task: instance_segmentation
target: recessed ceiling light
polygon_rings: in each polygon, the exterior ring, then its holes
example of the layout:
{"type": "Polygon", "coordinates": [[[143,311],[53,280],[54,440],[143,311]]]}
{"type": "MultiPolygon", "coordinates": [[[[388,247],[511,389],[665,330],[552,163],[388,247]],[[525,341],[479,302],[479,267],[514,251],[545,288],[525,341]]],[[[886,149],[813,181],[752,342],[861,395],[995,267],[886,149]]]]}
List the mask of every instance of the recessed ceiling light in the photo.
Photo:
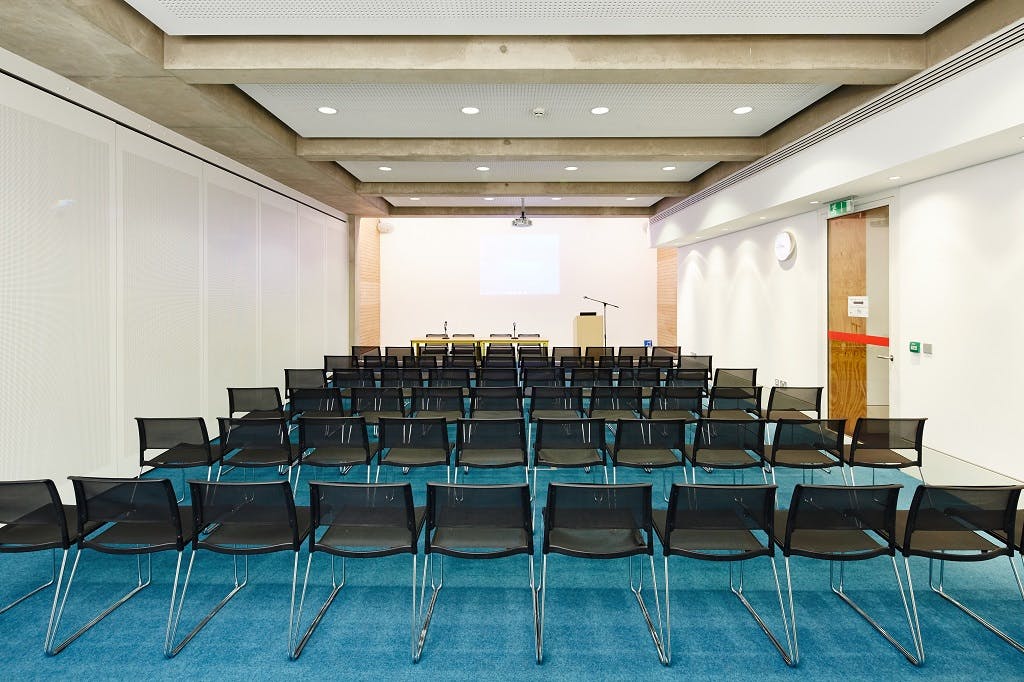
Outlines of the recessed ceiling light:
{"type": "Polygon", "coordinates": [[[486,166],[480,166],[476,167],[476,170],[481,172],[485,172],[490,170],[490,168],[486,166]]]}
{"type": "Polygon", "coordinates": [[[392,167],[386,166],[380,166],[379,165],[378,170],[386,172],[389,172],[393,170],[392,167]]]}
{"type": "Polygon", "coordinates": [[[599,106],[591,109],[591,113],[594,115],[602,115],[606,114],[611,110],[605,106],[599,106]]]}
{"type": "Polygon", "coordinates": [[[419,201],[422,199],[419,197],[409,197],[409,200],[412,201],[419,201]]]}
{"type": "Polygon", "coordinates": [[[337,114],[337,109],[332,107],[326,106],[322,106],[317,109],[319,113],[321,113],[326,115],[330,115],[337,114]]]}
{"type": "Polygon", "coordinates": [[[561,199],[561,197],[551,197],[551,200],[554,201],[560,201],[561,199]]]}
{"type": "Polygon", "coordinates": [[[566,166],[564,169],[567,171],[575,171],[579,169],[579,167],[577,166],[566,166]]]}
{"type": "Polygon", "coordinates": [[[628,201],[635,201],[636,199],[636,197],[626,197],[625,200],[628,201]]]}
{"type": "Polygon", "coordinates": [[[768,218],[765,216],[759,216],[759,219],[761,220],[765,220],[768,218]]]}
{"type": "Polygon", "coordinates": [[[902,177],[901,176],[895,175],[893,176],[889,176],[888,180],[892,181],[898,180],[902,177]]]}
{"type": "Polygon", "coordinates": [[[495,201],[495,198],[493,197],[485,197],[484,200],[487,201],[495,201]]]}
{"type": "Polygon", "coordinates": [[[665,166],[661,168],[664,171],[671,171],[676,170],[677,166],[665,166]]]}
{"type": "Polygon", "coordinates": [[[808,203],[813,204],[818,204],[821,202],[817,200],[813,200],[808,203]]]}
{"type": "Polygon", "coordinates": [[[753,111],[753,107],[749,106],[741,106],[734,109],[733,113],[737,115],[743,115],[749,113],[753,111]]]}
{"type": "Polygon", "coordinates": [[[474,115],[478,114],[481,110],[477,107],[471,106],[461,107],[461,113],[468,115],[474,115]]]}

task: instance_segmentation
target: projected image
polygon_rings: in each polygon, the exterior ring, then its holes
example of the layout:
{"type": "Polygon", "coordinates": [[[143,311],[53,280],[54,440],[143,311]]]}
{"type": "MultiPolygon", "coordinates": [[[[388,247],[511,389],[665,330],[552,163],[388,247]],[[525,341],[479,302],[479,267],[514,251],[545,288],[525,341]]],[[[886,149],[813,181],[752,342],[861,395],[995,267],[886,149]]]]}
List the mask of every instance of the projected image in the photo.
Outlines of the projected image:
{"type": "Polygon", "coordinates": [[[480,295],[551,295],[560,293],[560,247],[558,235],[513,234],[509,235],[480,235],[480,295]]]}

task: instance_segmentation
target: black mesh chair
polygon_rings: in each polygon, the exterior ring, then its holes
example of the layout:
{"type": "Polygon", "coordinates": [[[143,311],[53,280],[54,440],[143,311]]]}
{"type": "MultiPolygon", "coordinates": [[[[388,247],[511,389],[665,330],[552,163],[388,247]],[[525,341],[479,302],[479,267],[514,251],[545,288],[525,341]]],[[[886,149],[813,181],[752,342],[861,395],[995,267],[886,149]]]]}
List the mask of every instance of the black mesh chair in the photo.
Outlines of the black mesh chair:
{"type": "Polygon", "coordinates": [[[285,396],[290,401],[294,391],[300,389],[317,389],[327,387],[327,374],[326,370],[320,369],[285,369],[285,396]]]}
{"type": "Polygon", "coordinates": [[[711,379],[713,367],[712,366],[712,355],[681,355],[678,356],[677,367],[682,370],[698,370],[703,372],[707,380],[711,379]]]}
{"type": "Polygon", "coordinates": [[[596,386],[602,386],[609,387],[613,385],[613,373],[614,371],[612,367],[575,367],[566,369],[566,376],[568,384],[571,386],[583,388],[592,388],[596,386]]]}
{"type": "Polygon", "coordinates": [[[757,368],[717,368],[714,373],[714,377],[713,386],[736,387],[752,386],[756,385],[756,380],[757,368]]]}
{"type": "MultiPolygon", "coordinates": [[[[49,648],[57,604],[63,582],[69,548],[78,541],[77,512],[74,506],[63,505],[56,488],[52,480],[0,481],[0,554],[7,554],[51,551],[51,574],[48,580],[36,586],[0,608],[2,614],[51,586],[55,585],[50,614],[44,638],[44,650],[49,648]],[[59,570],[57,566],[58,550],[61,554],[59,570]]],[[[13,582],[8,577],[4,582],[13,582]]]]}
{"type": "Polygon", "coordinates": [[[687,387],[696,387],[700,389],[702,396],[708,396],[708,379],[704,371],[697,369],[675,368],[667,371],[665,383],[666,386],[687,387]]]}
{"type": "Polygon", "coordinates": [[[761,402],[762,386],[724,386],[716,385],[711,388],[707,407],[703,416],[716,418],[739,419],[758,419],[761,415],[761,402]]]}
{"type": "Polygon", "coordinates": [[[771,388],[765,418],[769,421],[776,421],[780,419],[795,420],[804,419],[808,420],[820,418],[823,387],[779,387],[771,388]]]}
{"type": "Polygon", "coordinates": [[[332,374],[330,385],[341,390],[344,395],[351,395],[351,388],[360,387],[372,387],[376,386],[376,377],[373,368],[359,367],[361,368],[341,369],[336,369],[332,374]]]}
{"type": "Polygon", "coordinates": [[[344,476],[355,466],[365,465],[367,467],[366,478],[369,484],[372,456],[366,422],[363,417],[300,417],[298,421],[299,431],[299,449],[302,465],[316,467],[316,471],[326,468],[338,468],[344,476]]]}
{"type": "Polygon", "coordinates": [[[916,556],[929,559],[929,586],[932,591],[958,608],[1020,652],[1024,653],[1024,646],[948,593],[944,586],[945,562],[978,562],[1007,557],[1020,595],[1024,600],[1024,587],[1013,560],[1016,513],[1022,486],[940,486],[922,485],[917,487],[909,510],[896,512],[896,545],[903,555],[917,632],[918,656],[924,662],[923,637],[914,596],[909,557],[916,556]],[[937,582],[934,567],[935,560],[939,562],[937,582]]]}
{"type": "Polygon", "coordinates": [[[640,366],[644,364],[648,355],[647,346],[620,346],[616,361],[616,365],[621,368],[623,367],[627,368],[640,366]]]}
{"type": "Polygon", "coordinates": [[[405,473],[411,468],[445,466],[446,480],[450,481],[450,466],[451,449],[446,420],[442,418],[383,418],[379,420],[376,481],[379,481],[382,466],[401,467],[405,473]]]}
{"type": "Polygon", "coordinates": [[[561,387],[565,386],[565,382],[564,369],[560,366],[554,366],[538,367],[528,366],[523,368],[523,386],[525,392],[530,393],[534,388],[539,386],[550,387],[561,387]]]}
{"type": "Polygon", "coordinates": [[[858,418],[850,444],[846,444],[844,452],[844,461],[850,468],[851,481],[855,483],[855,467],[865,467],[875,469],[892,469],[913,467],[917,468],[922,481],[924,481],[922,466],[924,419],[910,418],[858,418]]]}
{"type": "Polygon", "coordinates": [[[620,386],[638,386],[644,388],[651,389],[655,387],[661,386],[664,378],[662,369],[654,366],[638,366],[636,367],[620,367],[618,373],[617,384],[620,386]]]}
{"type": "MultiPolygon", "coordinates": [[[[547,573],[548,557],[552,553],[586,559],[608,559],[627,558],[629,565],[629,586],[638,603],[662,663],[668,664],[662,644],[662,629],[659,599],[653,559],[654,547],[651,506],[651,484],[610,485],[550,483],[548,489],[546,506],[544,510],[543,552],[538,633],[538,662],[543,658],[543,632],[545,621],[545,600],[548,583],[547,573]],[[643,580],[642,555],[648,556],[659,624],[655,627],[642,596],[643,580]],[[633,557],[637,557],[641,565],[635,571],[633,557]]],[[[575,612],[572,617],[579,618],[582,614],[575,612]]]]}
{"type": "Polygon", "coordinates": [[[415,366],[415,354],[411,346],[386,346],[384,354],[385,358],[385,366],[402,367],[408,367],[415,366]]]}
{"type": "MultiPolygon", "coordinates": [[[[136,418],[139,436],[139,478],[145,467],[158,468],[183,469],[197,467],[207,467],[207,481],[212,477],[212,468],[219,460],[219,451],[216,455],[211,444],[204,419],[200,417],[191,418],[136,418]]],[[[184,481],[182,481],[182,490],[178,502],[182,501],[184,494],[184,481]]]]}
{"type": "Polygon", "coordinates": [[[608,346],[587,346],[584,354],[583,355],[587,357],[592,358],[595,365],[600,357],[605,356],[614,357],[614,347],[608,346]]]}
{"type": "MultiPolygon", "coordinates": [[[[76,495],[78,549],[65,590],[51,627],[45,652],[55,656],[115,610],[152,583],[152,554],[165,551],[178,552],[171,596],[171,608],[174,604],[183,551],[187,543],[193,539],[192,509],[188,507],[179,507],[169,479],[133,479],[70,477],[76,495]],[[137,567],[137,582],[135,586],[59,644],[55,643],[62,618],[84,550],[91,550],[114,555],[135,555],[137,567]],[[147,557],[147,567],[144,574],[142,562],[143,554],[147,557]]],[[[168,654],[168,644],[165,640],[164,654],[168,654]]]]}
{"type": "Polygon", "coordinates": [[[381,357],[381,348],[377,345],[354,345],[352,348],[352,355],[359,359],[360,366],[380,366],[379,358],[381,357]],[[378,358],[377,363],[372,359],[378,358]]]}
{"type": "Polygon", "coordinates": [[[703,413],[703,392],[701,388],[696,386],[662,386],[664,387],[654,387],[646,416],[650,419],[681,419],[692,420],[697,418],[703,413]]]}
{"type": "MultiPolygon", "coordinates": [[[[775,559],[774,528],[775,486],[673,485],[667,510],[653,510],[654,529],[663,547],[665,586],[665,627],[664,646],[666,662],[671,662],[671,627],[669,561],[670,555],[705,561],[729,562],[729,589],[747,609],[781,655],[787,665],[795,665],[791,632],[775,559]],[[743,573],[744,562],[765,556],[770,560],[787,646],[782,644],[744,594],[743,573]],[[738,583],[734,577],[734,563],[737,567],[738,583]]],[[[787,579],[787,591],[792,582],[787,579]]]]}
{"type": "Polygon", "coordinates": [[[324,371],[332,375],[334,371],[342,369],[353,369],[359,367],[358,357],[351,355],[324,355],[324,371]]]}
{"type": "Polygon", "coordinates": [[[690,481],[696,483],[696,471],[699,466],[710,472],[714,469],[725,469],[733,471],[733,483],[742,482],[734,480],[736,471],[754,467],[762,468],[764,460],[764,448],[765,422],[761,420],[738,419],[715,419],[701,418],[697,423],[693,444],[686,446],[684,453],[691,466],[692,476],[690,481]]]}
{"type": "MultiPolygon", "coordinates": [[[[248,584],[248,562],[250,556],[287,551],[294,553],[287,637],[288,655],[293,654],[297,625],[295,614],[299,553],[303,542],[310,533],[310,513],[308,507],[295,507],[293,499],[294,494],[288,481],[252,482],[236,483],[189,481],[195,530],[187,573],[177,605],[172,601],[173,616],[168,621],[166,656],[172,657],[178,654],[233,597],[248,584]],[[233,556],[233,586],[226,596],[180,641],[176,641],[179,622],[196,556],[200,550],[233,556]],[[243,558],[242,577],[239,581],[238,556],[243,558]]],[[[249,607],[259,609],[260,617],[265,617],[267,606],[265,602],[249,607]]]]}
{"type": "Polygon", "coordinates": [[[424,508],[414,508],[412,490],[409,484],[361,484],[310,482],[311,530],[309,536],[309,555],[297,614],[295,618],[295,633],[299,633],[314,555],[326,553],[331,559],[331,592],[290,654],[293,660],[299,657],[329,608],[345,584],[347,576],[347,559],[364,559],[409,554],[412,560],[411,603],[411,653],[415,662],[419,626],[417,608],[417,547],[424,514],[424,508]],[[335,570],[335,559],[342,558],[340,583],[335,570]]]}
{"type": "Polygon", "coordinates": [[[521,372],[525,372],[526,368],[541,367],[555,367],[554,359],[546,355],[534,354],[522,354],[519,360],[519,367],[521,372]]]}
{"type": "Polygon", "coordinates": [[[471,386],[471,380],[469,368],[450,368],[432,368],[428,370],[427,377],[427,386],[434,387],[455,387],[467,389],[471,386]]]}
{"type": "Polygon", "coordinates": [[[470,389],[469,416],[474,419],[517,419],[522,421],[524,414],[524,406],[522,389],[516,386],[483,386],[470,389]]]}
{"type": "Polygon", "coordinates": [[[367,424],[377,427],[380,418],[401,418],[407,415],[405,404],[401,389],[396,387],[363,387],[351,389],[351,412],[353,416],[360,416],[364,418],[367,424]]]}
{"type": "Polygon", "coordinates": [[[468,352],[462,353],[458,353],[453,349],[452,354],[444,358],[443,367],[465,368],[473,372],[477,367],[479,363],[476,357],[474,349],[470,348],[468,352]]]}
{"type": "Polygon", "coordinates": [[[229,416],[233,418],[240,413],[242,417],[251,418],[283,418],[285,415],[280,393],[278,387],[234,388],[227,388],[229,400],[229,416]]]}
{"type": "Polygon", "coordinates": [[[380,370],[380,387],[403,389],[404,395],[409,395],[412,388],[424,385],[423,371],[416,367],[385,367],[380,370]]]}
{"type": "Polygon", "coordinates": [[[412,416],[419,418],[431,418],[440,417],[452,423],[465,416],[465,411],[463,399],[463,389],[459,387],[441,387],[430,386],[426,387],[414,387],[412,394],[412,405],[411,410],[412,416]]]}
{"type": "Polygon", "coordinates": [[[554,386],[534,386],[530,388],[531,394],[528,415],[528,441],[532,441],[532,426],[539,419],[575,419],[583,416],[583,398],[582,389],[578,387],[554,386]]]}
{"type": "Polygon", "coordinates": [[[533,610],[532,631],[537,662],[541,662],[540,635],[533,563],[534,543],[529,487],[525,484],[476,486],[428,483],[424,544],[425,557],[421,585],[420,609],[423,610],[428,570],[430,574],[431,596],[422,620],[422,626],[413,660],[420,659],[437,598],[444,582],[444,556],[474,560],[503,558],[520,555],[526,555],[529,571],[529,588],[533,610]],[[434,555],[440,555],[440,569],[435,576],[434,555]]]}
{"type": "Polygon", "coordinates": [[[506,353],[496,349],[494,352],[489,352],[483,358],[481,364],[482,368],[509,368],[515,370],[517,366],[517,362],[515,356],[510,352],[506,353]]]}
{"type": "Polygon", "coordinates": [[[293,469],[298,477],[301,466],[297,450],[290,441],[288,422],[284,419],[242,419],[218,418],[221,467],[218,472],[217,481],[225,471],[224,467],[249,469],[273,467],[286,469],[290,481],[293,469]]]}
{"type": "Polygon", "coordinates": [[[294,388],[290,393],[288,407],[289,421],[293,421],[301,416],[308,417],[342,417],[346,415],[344,407],[344,398],[340,388],[294,388]]]}
{"type": "Polygon", "coordinates": [[[521,417],[506,419],[493,418],[475,419],[459,419],[457,426],[455,457],[455,483],[458,483],[459,468],[463,467],[468,475],[469,468],[498,468],[523,467],[524,475],[529,484],[528,452],[524,423],[521,417]]]}
{"type": "Polygon", "coordinates": [[[417,357],[407,360],[407,366],[430,370],[444,367],[446,355],[438,351],[433,346],[431,350],[423,349],[417,357]]]}
{"type": "Polygon", "coordinates": [[[674,356],[658,354],[653,354],[644,359],[644,366],[655,367],[666,370],[676,367],[676,359],[674,356]]]}
{"type": "Polygon", "coordinates": [[[648,362],[651,366],[670,367],[674,366],[680,355],[680,346],[656,345],[651,348],[650,354],[648,356],[648,362]],[[661,364],[652,361],[653,357],[661,360],[668,359],[669,364],[661,364]]]}
{"type": "Polygon", "coordinates": [[[551,355],[556,365],[561,365],[561,360],[566,357],[579,357],[582,355],[581,348],[578,346],[569,347],[559,346],[552,347],[551,355]]]}
{"type": "MultiPolygon", "coordinates": [[[[845,568],[847,563],[889,556],[910,631],[916,648],[917,640],[915,626],[896,562],[895,525],[897,501],[901,485],[865,486],[808,486],[796,484],[789,509],[775,512],[775,540],[785,556],[787,579],[790,583],[790,556],[830,561],[830,586],[833,592],[857,613],[914,665],[919,665],[919,659],[894,638],[847,594],[845,587],[845,568]]],[[[790,614],[793,632],[793,661],[799,662],[799,650],[795,612],[790,584],[790,614]]]]}
{"type": "Polygon", "coordinates": [[[582,367],[596,367],[596,358],[588,356],[563,356],[557,366],[563,367],[567,374],[569,369],[582,367]]]}
{"type": "Polygon", "coordinates": [[[536,438],[534,441],[533,480],[535,492],[537,483],[537,472],[540,467],[546,467],[551,469],[574,468],[581,468],[588,472],[594,467],[600,467],[604,476],[604,482],[608,483],[607,460],[607,452],[604,420],[583,418],[555,419],[545,418],[537,420],[536,438]]]}
{"type": "Polygon", "coordinates": [[[775,471],[776,467],[808,470],[812,472],[817,469],[828,470],[836,466],[842,474],[846,484],[846,475],[842,460],[845,420],[839,419],[799,419],[781,419],[776,422],[771,445],[768,451],[767,462],[770,466],[773,484],[776,480],[775,471]]]}
{"type": "Polygon", "coordinates": [[[643,411],[641,390],[639,386],[595,386],[591,391],[587,412],[589,418],[603,418],[610,427],[616,420],[625,419],[632,419],[642,416],[643,411]]]}
{"type": "Polygon", "coordinates": [[[649,473],[654,469],[668,470],[674,467],[684,468],[682,456],[685,446],[685,437],[686,425],[694,420],[678,419],[660,419],[654,420],[629,418],[617,420],[614,442],[611,453],[613,483],[617,483],[617,470],[619,466],[642,469],[649,473]]]}
{"type": "Polygon", "coordinates": [[[517,369],[513,367],[492,367],[488,366],[481,369],[478,374],[477,386],[494,387],[513,387],[518,386],[519,382],[518,373],[517,369]]]}

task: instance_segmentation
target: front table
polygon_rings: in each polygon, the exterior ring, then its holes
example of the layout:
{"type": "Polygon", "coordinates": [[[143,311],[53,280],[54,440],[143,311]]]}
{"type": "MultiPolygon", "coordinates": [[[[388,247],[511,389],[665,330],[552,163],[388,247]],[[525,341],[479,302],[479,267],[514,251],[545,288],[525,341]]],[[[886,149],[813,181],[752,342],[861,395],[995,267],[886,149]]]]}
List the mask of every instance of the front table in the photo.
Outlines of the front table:
{"type": "Polygon", "coordinates": [[[475,345],[479,350],[481,355],[486,354],[487,347],[492,343],[506,344],[510,343],[514,346],[525,345],[539,345],[546,348],[549,343],[548,339],[532,337],[513,338],[507,337],[458,337],[450,338],[430,337],[428,338],[413,338],[410,343],[418,356],[421,347],[433,345],[475,345]]]}

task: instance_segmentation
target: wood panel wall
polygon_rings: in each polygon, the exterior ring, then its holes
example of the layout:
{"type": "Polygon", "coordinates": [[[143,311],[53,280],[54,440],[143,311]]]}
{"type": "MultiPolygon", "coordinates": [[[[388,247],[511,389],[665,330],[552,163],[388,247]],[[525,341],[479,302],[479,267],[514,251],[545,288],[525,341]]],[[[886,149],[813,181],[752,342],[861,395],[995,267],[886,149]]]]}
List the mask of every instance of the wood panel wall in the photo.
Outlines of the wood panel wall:
{"type": "MultiPolygon", "coordinates": [[[[861,212],[850,216],[830,220],[828,230],[828,330],[858,334],[867,334],[867,318],[848,317],[848,297],[867,295],[866,270],[866,222],[861,212]]],[[[864,344],[829,340],[829,417],[853,420],[866,415],[867,395],[867,379],[866,374],[867,348],[864,344]]]]}
{"type": "Polygon", "coordinates": [[[657,250],[656,302],[657,308],[657,332],[656,345],[677,345],[677,326],[678,264],[678,250],[674,248],[662,248],[657,250]]]}
{"type": "Polygon", "coordinates": [[[374,218],[357,218],[355,258],[355,267],[354,308],[355,312],[353,342],[357,345],[380,345],[380,281],[381,277],[380,256],[380,235],[378,231],[378,220],[374,218]]]}

